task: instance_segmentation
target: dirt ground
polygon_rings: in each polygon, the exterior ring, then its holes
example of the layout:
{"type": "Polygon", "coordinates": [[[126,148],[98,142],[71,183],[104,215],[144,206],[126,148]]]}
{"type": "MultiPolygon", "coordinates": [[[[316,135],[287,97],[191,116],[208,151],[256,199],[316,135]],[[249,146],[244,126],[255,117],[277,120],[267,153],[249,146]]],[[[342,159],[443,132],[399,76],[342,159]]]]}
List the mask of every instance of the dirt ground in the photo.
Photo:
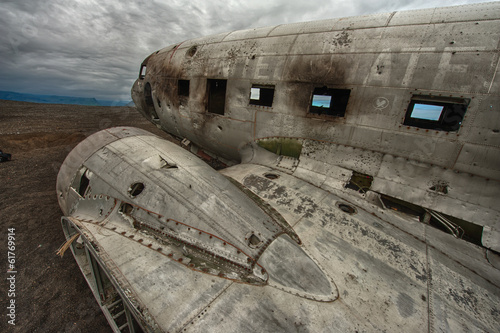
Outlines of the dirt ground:
{"type": "Polygon", "coordinates": [[[12,154],[12,161],[0,163],[0,257],[5,268],[0,287],[0,303],[1,311],[0,332],[112,332],[70,251],[62,258],[56,256],[56,251],[65,242],[60,221],[62,213],[59,207],[55,190],[58,170],[69,151],[87,136],[102,129],[117,126],[133,126],[145,129],[163,137],[171,139],[167,134],[159,130],[131,107],[93,107],[85,106],[38,104],[0,100],[0,150],[12,154]],[[15,274],[8,273],[8,228],[15,228],[15,274]],[[10,310],[6,307],[15,299],[15,326],[8,323],[10,310]],[[15,275],[15,284],[7,283],[7,277],[15,275]],[[13,298],[11,286],[15,289],[13,298]]]}

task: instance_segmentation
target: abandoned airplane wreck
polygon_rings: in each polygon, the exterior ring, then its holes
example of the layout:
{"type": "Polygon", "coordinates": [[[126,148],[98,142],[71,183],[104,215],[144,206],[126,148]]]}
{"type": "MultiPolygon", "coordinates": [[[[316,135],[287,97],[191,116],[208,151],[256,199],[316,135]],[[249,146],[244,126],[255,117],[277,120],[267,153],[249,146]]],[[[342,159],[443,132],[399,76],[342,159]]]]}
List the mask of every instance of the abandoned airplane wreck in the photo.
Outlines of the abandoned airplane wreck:
{"type": "Polygon", "coordinates": [[[110,325],[117,332],[250,332],[401,331],[494,332],[500,327],[500,157],[500,2],[382,14],[260,28],[204,37],[169,46],[144,59],[131,93],[138,111],[163,130],[183,140],[181,147],[136,128],[110,128],[88,137],[69,154],[58,175],[57,190],[63,215],[62,225],[70,247],[110,325]]]}

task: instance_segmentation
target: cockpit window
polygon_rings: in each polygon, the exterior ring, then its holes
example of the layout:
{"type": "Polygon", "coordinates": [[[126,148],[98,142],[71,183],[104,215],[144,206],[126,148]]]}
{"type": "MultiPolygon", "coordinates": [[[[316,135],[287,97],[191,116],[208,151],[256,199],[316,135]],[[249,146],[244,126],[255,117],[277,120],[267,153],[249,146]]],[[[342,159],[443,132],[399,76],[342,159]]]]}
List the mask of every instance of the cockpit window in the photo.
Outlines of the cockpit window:
{"type": "Polygon", "coordinates": [[[463,98],[452,98],[428,96],[413,96],[409,104],[404,121],[404,125],[413,126],[421,128],[445,131],[457,131],[460,127],[462,122],[470,100],[463,98]]]}
{"type": "Polygon", "coordinates": [[[89,176],[90,178],[90,173],[87,168],[83,167],[78,171],[73,181],[71,186],[81,197],[85,197],[86,194],[90,184],[89,176]]]}
{"type": "Polygon", "coordinates": [[[142,64],[144,65],[141,65],[141,67],[139,77],[140,79],[144,79],[144,78],[146,75],[146,65],[142,64]]]}
{"type": "Polygon", "coordinates": [[[315,88],[313,94],[311,101],[309,112],[313,114],[324,115],[338,117],[344,117],[349,99],[351,89],[333,89],[325,87],[321,88],[315,88]]]}

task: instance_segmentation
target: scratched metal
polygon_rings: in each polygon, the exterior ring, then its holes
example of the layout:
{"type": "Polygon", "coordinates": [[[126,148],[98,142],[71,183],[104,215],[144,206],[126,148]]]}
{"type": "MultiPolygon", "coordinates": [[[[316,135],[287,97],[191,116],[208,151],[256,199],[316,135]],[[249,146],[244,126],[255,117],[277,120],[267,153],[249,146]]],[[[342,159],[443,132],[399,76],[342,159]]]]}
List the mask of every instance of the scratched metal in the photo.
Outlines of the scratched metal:
{"type": "Polygon", "coordinates": [[[500,2],[489,3],[334,19],[223,33],[167,46],[142,61],[147,73],[133,84],[132,95],[138,111],[162,129],[184,140],[191,151],[213,162],[231,166],[218,173],[189,153],[138,129],[113,129],[93,135],[69,154],[58,176],[57,189],[62,210],[68,219],[79,225],[89,246],[102,249],[103,267],[129,288],[130,305],[140,304],[148,311],[136,312],[157,331],[360,331],[498,331],[500,295],[498,253],[500,246],[500,131],[500,2]],[[458,130],[449,131],[404,120],[411,102],[424,98],[468,105],[458,130]],[[385,196],[471,223],[479,230],[477,245],[458,239],[403,212],[388,209],[380,197],[385,196]],[[309,111],[316,87],[350,91],[344,116],[330,116],[309,111]],[[208,80],[227,80],[223,114],[209,113],[208,102],[212,92],[208,80]],[[253,85],[273,86],[274,90],[272,106],[259,106],[248,103],[253,85]],[[189,80],[189,96],[179,96],[178,80],[189,80]],[[367,188],[351,189],[359,176],[371,179],[367,188]],[[131,194],[136,183],[145,185],[140,194],[131,194]]]}

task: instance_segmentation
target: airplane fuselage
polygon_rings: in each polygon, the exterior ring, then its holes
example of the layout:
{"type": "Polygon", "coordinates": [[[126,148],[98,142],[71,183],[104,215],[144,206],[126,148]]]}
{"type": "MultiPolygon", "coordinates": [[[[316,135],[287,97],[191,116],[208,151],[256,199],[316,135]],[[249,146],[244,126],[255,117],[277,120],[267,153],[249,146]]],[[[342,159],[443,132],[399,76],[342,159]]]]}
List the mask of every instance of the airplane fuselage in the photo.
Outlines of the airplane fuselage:
{"type": "Polygon", "coordinates": [[[254,143],[278,155],[293,159],[285,169],[297,175],[302,167],[310,174],[305,179],[334,179],[338,190],[343,190],[355,176],[367,177],[370,181],[364,189],[469,222],[482,228],[482,245],[499,251],[500,212],[496,203],[500,193],[500,119],[499,115],[500,85],[498,48],[500,33],[497,3],[472,6],[463,14],[459,7],[383,14],[294,24],[232,32],[183,42],[155,52],[142,63],[140,76],[133,86],[132,94],[139,111],[167,132],[188,140],[227,164],[239,162],[247,144],[254,143]]]}

